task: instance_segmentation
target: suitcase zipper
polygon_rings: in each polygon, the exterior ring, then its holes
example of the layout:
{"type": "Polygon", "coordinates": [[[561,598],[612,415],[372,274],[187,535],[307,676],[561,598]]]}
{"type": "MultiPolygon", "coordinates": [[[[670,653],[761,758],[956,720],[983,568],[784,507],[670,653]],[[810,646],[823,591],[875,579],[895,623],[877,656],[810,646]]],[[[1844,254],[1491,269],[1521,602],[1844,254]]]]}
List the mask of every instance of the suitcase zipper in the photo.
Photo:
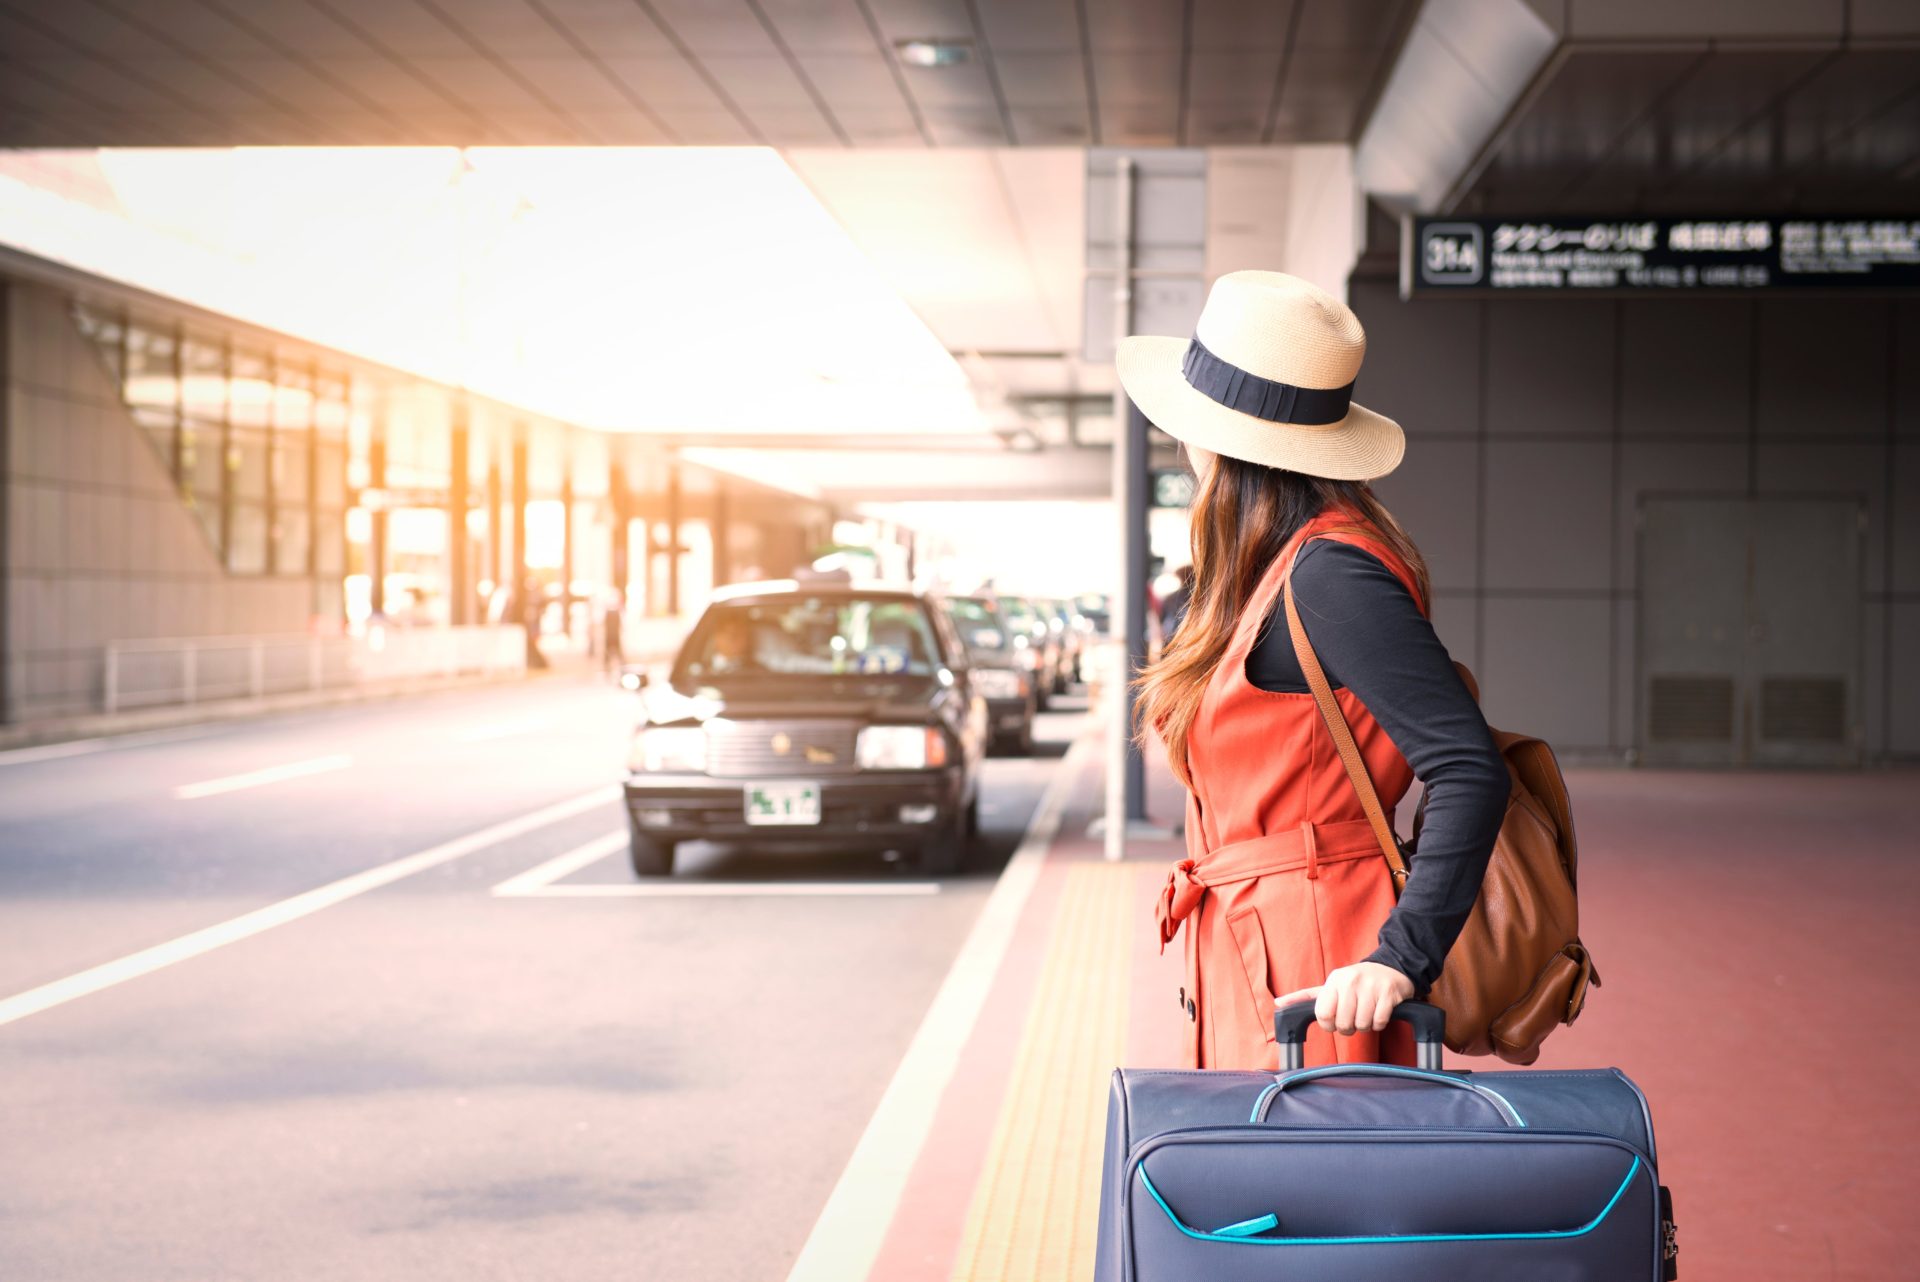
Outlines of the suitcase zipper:
{"type": "MultiPolygon", "coordinates": [[[[1619,1149],[1634,1160],[1607,1206],[1586,1228],[1591,1229],[1603,1219],[1642,1171],[1657,1182],[1657,1171],[1650,1157],[1633,1144],[1612,1135],[1576,1130],[1517,1129],[1509,1126],[1449,1128],[1445,1131],[1374,1128],[1337,1129],[1276,1124],[1215,1125],[1172,1128],[1138,1142],[1128,1156],[1120,1199],[1120,1218],[1130,1244],[1132,1232],[1134,1174],[1138,1172],[1154,1201],[1183,1234],[1234,1245],[1292,1245],[1310,1241],[1235,1235],[1230,1231],[1218,1236],[1186,1226],[1160,1197],[1140,1167],[1153,1152],[1170,1145],[1200,1142],[1346,1141],[1351,1142],[1445,1142],[1466,1139],[1493,1142],[1595,1143],[1619,1149]]],[[[1422,1235],[1312,1239],[1321,1244],[1385,1244],[1401,1241],[1476,1239],[1491,1237],[1556,1237],[1559,1233],[1500,1235],[1422,1235]]],[[[1653,1201],[1651,1278],[1661,1278],[1672,1257],[1661,1259],[1668,1240],[1663,1202],[1657,1193],[1653,1201]]]]}

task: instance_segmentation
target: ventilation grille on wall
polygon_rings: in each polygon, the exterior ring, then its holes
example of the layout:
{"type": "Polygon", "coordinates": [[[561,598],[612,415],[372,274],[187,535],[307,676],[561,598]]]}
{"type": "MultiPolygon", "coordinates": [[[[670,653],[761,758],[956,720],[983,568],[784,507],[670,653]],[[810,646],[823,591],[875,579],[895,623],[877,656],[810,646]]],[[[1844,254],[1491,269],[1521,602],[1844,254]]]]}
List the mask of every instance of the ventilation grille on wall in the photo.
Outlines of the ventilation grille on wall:
{"type": "Polygon", "coordinates": [[[1760,736],[1763,740],[1838,743],[1846,741],[1847,688],[1845,679],[1840,677],[1763,677],[1760,690],[1760,736]]]}
{"type": "Polygon", "coordinates": [[[1725,742],[1732,740],[1734,717],[1734,682],[1731,677],[1712,675],[1655,675],[1650,678],[1649,737],[1654,742],[1705,741],[1725,742]]]}

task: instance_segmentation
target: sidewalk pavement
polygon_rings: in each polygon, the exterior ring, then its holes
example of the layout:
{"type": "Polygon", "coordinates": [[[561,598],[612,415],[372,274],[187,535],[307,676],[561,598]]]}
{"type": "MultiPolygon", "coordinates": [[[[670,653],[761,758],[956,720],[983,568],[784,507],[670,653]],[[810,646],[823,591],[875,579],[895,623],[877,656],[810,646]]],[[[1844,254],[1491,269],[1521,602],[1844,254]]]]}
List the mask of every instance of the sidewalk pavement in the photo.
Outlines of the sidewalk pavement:
{"type": "MultiPolygon", "coordinates": [[[[1605,980],[1576,1024],[1554,1033],[1537,1068],[1620,1066],[1648,1092],[1657,1129],[1662,1179],[1675,1191],[1683,1278],[1759,1282],[1910,1277],[1920,1238],[1906,1204],[1920,1150],[1920,1033],[1906,1013],[1908,920],[1920,881],[1907,815],[1920,771],[1707,773],[1594,769],[1568,772],[1582,854],[1583,935],[1605,980]]],[[[1083,1282],[1091,1277],[1108,1077],[1114,1066],[1171,1066],[1178,1060],[1180,948],[1156,949],[1152,906],[1167,864],[1184,853],[1177,839],[1134,843],[1126,860],[1109,864],[1085,831],[1103,800],[1098,739],[1086,739],[1067,758],[1058,788],[1056,815],[1014,859],[982,917],[1008,915],[1001,950],[983,962],[972,940],[955,970],[990,968],[971,1010],[944,989],[917,1041],[948,1048],[945,1065],[905,1064],[792,1274],[790,1282],[1083,1282]],[[923,1088],[916,1117],[909,1075],[923,1088]]],[[[1164,825],[1179,821],[1181,793],[1162,763],[1150,767],[1150,813],[1164,825]]],[[[1448,1067],[1508,1067],[1449,1055],[1448,1067]]]]}

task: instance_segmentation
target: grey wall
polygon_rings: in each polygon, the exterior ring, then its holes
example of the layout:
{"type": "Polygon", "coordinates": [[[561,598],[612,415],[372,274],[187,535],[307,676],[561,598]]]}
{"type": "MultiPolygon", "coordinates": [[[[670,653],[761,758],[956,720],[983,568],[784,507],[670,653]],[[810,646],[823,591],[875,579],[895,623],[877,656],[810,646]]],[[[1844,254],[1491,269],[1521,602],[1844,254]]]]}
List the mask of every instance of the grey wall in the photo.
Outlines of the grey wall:
{"type": "Polygon", "coordinates": [[[1475,670],[1490,723],[1541,734],[1571,759],[1623,759],[1634,740],[1635,508],[1642,492],[1858,495],[1868,506],[1863,658],[1864,749],[1870,760],[1920,755],[1920,439],[1920,301],[1885,299],[1429,299],[1401,302],[1382,253],[1371,258],[1348,284],[1350,301],[1368,331],[1368,352],[1355,397],[1398,420],[1409,434],[1406,459],[1376,490],[1419,542],[1431,565],[1436,628],[1455,656],[1475,670]]]}
{"type": "Polygon", "coordinates": [[[71,322],[62,294],[19,282],[0,282],[0,304],[4,305],[6,449],[4,465],[6,637],[4,678],[8,719],[18,721],[98,710],[106,642],[141,638],[303,632],[314,592],[309,579],[228,575],[191,513],[179,500],[153,447],[132,419],[97,355],[71,322]]]}

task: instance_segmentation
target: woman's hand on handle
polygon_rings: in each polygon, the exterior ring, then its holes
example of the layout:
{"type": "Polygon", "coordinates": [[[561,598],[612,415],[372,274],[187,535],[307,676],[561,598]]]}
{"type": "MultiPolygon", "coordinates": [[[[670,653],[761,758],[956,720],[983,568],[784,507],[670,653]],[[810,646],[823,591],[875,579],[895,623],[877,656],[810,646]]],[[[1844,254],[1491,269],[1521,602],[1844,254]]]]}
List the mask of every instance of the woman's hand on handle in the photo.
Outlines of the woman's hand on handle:
{"type": "Polygon", "coordinates": [[[1373,962],[1361,962],[1331,970],[1322,984],[1294,991],[1276,998],[1276,1008],[1311,998],[1315,1000],[1316,1023],[1329,1031],[1342,1034],[1385,1030],[1397,1003],[1413,998],[1414,985],[1409,977],[1392,967],[1373,962]]]}

